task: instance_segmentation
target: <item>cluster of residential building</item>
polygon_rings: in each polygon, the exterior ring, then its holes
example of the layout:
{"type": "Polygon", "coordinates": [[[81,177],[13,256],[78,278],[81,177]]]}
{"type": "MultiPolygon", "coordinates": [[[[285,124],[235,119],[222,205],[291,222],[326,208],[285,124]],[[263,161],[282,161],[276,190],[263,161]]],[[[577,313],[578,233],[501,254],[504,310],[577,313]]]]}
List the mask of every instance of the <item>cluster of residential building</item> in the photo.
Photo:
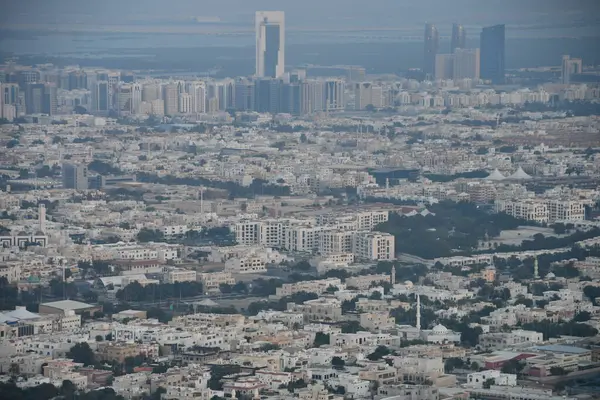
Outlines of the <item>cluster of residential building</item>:
{"type": "Polygon", "coordinates": [[[582,69],[578,59],[563,59],[563,81],[530,88],[491,85],[479,77],[479,50],[453,44],[452,54],[429,57],[433,80],[368,78],[361,69],[351,68],[347,77],[310,78],[303,69],[284,73],[282,55],[275,60],[266,37],[278,37],[285,23],[280,13],[257,14],[257,77],[232,79],[152,78],[95,68],[4,65],[0,77],[0,278],[0,378],[27,387],[70,380],[81,391],[109,386],[129,400],[160,391],[163,400],[237,398],[332,400],[341,398],[407,400],[487,398],[521,400],[575,398],[560,388],[576,378],[585,380],[600,369],[600,298],[600,260],[596,255],[600,239],[594,236],[560,248],[507,252],[496,251],[500,244],[520,245],[523,240],[599,228],[600,172],[599,118],[545,107],[564,100],[579,100],[591,107],[600,95],[596,85],[571,84],[569,77],[582,69]],[[470,202],[491,213],[504,213],[531,224],[485,238],[469,256],[450,248],[449,257],[425,259],[396,250],[405,238],[389,233],[397,215],[421,220],[437,218],[430,205],[445,201],[470,202]],[[573,246],[583,254],[572,260],[558,260],[540,275],[537,256],[569,252],[573,246]],[[531,279],[519,279],[498,265],[517,262],[524,268],[535,258],[531,279]],[[395,277],[418,263],[424,272],[409,281],[395,277]],[[94,356],[83,361],[74,346],[94,356]]]}

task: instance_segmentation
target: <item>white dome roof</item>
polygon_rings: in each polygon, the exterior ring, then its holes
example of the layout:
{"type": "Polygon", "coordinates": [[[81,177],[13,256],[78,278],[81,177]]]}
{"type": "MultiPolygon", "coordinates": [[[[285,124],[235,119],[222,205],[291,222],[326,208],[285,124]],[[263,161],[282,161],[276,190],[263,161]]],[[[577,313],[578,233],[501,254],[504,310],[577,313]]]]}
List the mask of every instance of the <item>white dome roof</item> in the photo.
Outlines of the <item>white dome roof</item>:
{"type": "Polygon", "coordinates": [[[552,279],[556,278],[556,275],[554,273],[550,272],[546,275],[546,279],[552,279]]]}
{"type": "Polygon", "coordinates": [[[448,331],[448,329],[444,326],[440,324],[437,324],[432,330],[433,333],[440,334],[446,334],[448,331]]]}
{"type": "Polygon", "coordinates": [[[404,285],[408,287],[413,287],[413,283],[411,281],[407,280],[408,281],[404,281],[404,285]]]}

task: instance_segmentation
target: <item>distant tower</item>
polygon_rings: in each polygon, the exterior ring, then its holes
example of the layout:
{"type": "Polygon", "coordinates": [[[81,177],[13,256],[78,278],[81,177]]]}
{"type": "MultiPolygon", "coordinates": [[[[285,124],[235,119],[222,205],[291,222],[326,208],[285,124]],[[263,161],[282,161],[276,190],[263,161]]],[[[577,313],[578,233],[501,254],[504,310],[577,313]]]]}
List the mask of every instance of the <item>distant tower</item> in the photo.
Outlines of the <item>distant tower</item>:
{"type": "Polygon", "coordinates": [[[451,53],[455,53],[456,48],[465,49],[466,47],[466,32],[464,27],[460,24],[453,24],[451,42],[451,53]]]}
{"type": "Polygon", "coordinates": [[[256,77],[262,77],[280,78],[285,72],[285,14],[281,11],[257,11],[255,19],[256,49],[256,77]]]}
{"type": "Polygon", "coordinates": [[[386,178],[386,191],[389,191],[389,178],[386,178]]]}
{"type": "Polygon", "coordinates": [[[421,295],[417,294],[416,314],[416,327],[420,332],[421,328],[421,321],[420,302],[420,296],[421,295]]]}
{"type": "Polygon", "coordinates": [[[424,40],[424,50],[423,71],[426,75],[433,76],[435,71],[435,59],[439,49],[439,34],[437,28],[432,24],[428,23],[425,25],[424,40]]]}
{"type": "Polygon", "coordinates": [[[395,268],[396,267],[392,266],[390,280],[390,282],[393,286],[396,282],[396,273],[395,268]]]}
{"type": "Polygon", "coordinates": [[[535,279],[539,279],[539,270],[538,259],[536,256],[534,259],[534,277],[535,279]]]}
{"type": "Polygon", "coordinates": [[[38,206],[38,210],[39,230],[44,233],[45,233],[46,227],[46,211],[45,204],[39,204],[38,206]]]}
{"type": "Polygon", "coordinates": [[[503,84],[505,80],[505,25],[497,25],[483,28],[480,37],[480,71],[481,79],[489,80],[494,84],[503,84]]]}

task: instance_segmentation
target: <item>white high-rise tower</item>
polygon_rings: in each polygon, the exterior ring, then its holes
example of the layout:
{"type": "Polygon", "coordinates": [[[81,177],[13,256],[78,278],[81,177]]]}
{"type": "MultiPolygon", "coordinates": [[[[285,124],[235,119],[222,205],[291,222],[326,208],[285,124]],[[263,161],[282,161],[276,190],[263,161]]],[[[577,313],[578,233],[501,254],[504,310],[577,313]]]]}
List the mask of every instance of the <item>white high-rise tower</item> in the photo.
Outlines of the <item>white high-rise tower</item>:
{"type": "Polygon", "coordinates": [[[284,12],[280,11],[257,11],[255,19],[256,45],[256,76],[276,78],[283,76],[285,72],[285,19],[284,12]]]}
{"type": "Polygon", "coordinates": [[[421,295],[417,294],[416,313],[416,327],[419,332],[421,329],[421,323],[420,300],[420,296],[421,295]]]}
{"type": "Polygon", "coordinates": [[[41,203],[38,206],[38,216],[39,230],[44,233],[45,233],[46,227],[46,211],[45,204],[41,203]]]}

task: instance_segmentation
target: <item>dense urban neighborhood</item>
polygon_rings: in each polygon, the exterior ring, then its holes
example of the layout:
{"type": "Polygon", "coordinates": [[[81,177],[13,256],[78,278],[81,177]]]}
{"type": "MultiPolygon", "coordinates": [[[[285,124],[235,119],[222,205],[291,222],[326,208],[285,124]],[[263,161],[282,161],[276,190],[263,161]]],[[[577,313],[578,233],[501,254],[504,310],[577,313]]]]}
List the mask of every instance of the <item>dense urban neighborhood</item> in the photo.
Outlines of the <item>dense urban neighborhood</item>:
{"type": "Polygon", "coordinates": [[[362,67],[345,67],[343,76],[308,76],[305,69],[284,70],[283,50],[274,56],[271,39],[283,37],[283,12],[257,12],[257,76],[230,78],[200,78],[75,66],[0,64],[0,399],[167,400],[276,399],[327,400],[464,400],[468,399],[547,400],[600,398],[600,88],[581,79],[599,70],[567,55],[560,66],[491,74],[498,37],[504,39],[504,25],[482,29],[480,49],[465,49],[464,27],[454,25],[451,54],[438,54],[438,30],[428,23],[425,33],[425,64],[422,77],[371,75],[362,67]]]}

